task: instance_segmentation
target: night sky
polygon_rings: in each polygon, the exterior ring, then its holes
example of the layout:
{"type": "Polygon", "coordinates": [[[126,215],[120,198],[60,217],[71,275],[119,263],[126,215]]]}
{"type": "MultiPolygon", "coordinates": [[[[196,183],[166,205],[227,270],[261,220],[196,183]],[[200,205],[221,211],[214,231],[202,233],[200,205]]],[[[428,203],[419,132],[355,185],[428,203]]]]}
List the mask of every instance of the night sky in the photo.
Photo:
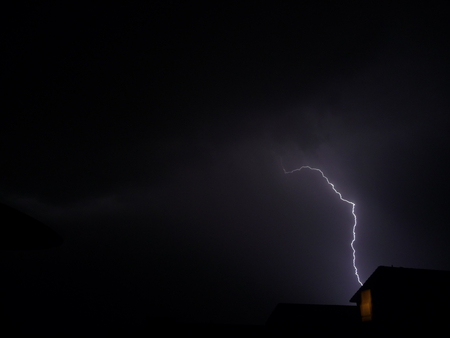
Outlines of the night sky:
{"type": "Polygon", "coordinates": [[[379,265],[450,270],[449,192],[450,52],[449,12],[443,2],[412,3],[348,2],[298,4],[267,2],[228,1],[216,3],[166,0],[144,5],[27,5],[9,10],[3,37],[2,70],[4,101],[0,126],[1,150],[0,201],[28,214],[56,230],[65,240],[61,247],[46,250],[0,251],[3,289],[2,306],[12,322],[54,332],[100,332],[117,328],[137,328],[152,318],[170,317],[180,321],[195,322],[263,324],[278,302],[347,305],[359,286],[353,271],[351,247],[353,218],[350,205],[341,201],[319,173],[306,170],[288,176],[283,172],[305,165],[320,168],[345,198],[357,204],[356,265],[364,282],[379,265]]]}

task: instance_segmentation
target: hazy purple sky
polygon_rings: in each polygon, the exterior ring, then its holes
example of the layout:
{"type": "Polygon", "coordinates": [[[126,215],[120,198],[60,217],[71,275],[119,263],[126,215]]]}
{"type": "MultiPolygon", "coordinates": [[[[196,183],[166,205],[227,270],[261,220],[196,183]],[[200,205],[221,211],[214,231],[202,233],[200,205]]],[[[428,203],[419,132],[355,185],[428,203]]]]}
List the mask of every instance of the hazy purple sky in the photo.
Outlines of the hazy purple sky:
{"type": "Polygon", "coordinates": [[[220,5],[194,2],[165,1],[143,6],[24,6],[10,13],[3,64],[7,101],[1,127],[1,200],[46,223],[62,235],[66,242],[57,249],[28,252],[1,252],[7,293],[5,303],[11,317],[43,327],[51,320],[64,327],[107,327],[140,325],[150,316],[166,316],[189,321],[263,324],[278,302],[346,304],[359,286],[353,273],[351,245],[352,207],[341,201],[318,173],[307,171],[285,176],[281,162],[288,171],[304,165],[321,168],[345,198],[356,203],[357,226],[357,264],[363,282],[380,265],[450,270],[448,211],[449,203],[449,83],[448,12],[444,3],[428,2],[421,6],[351,2],[328,5],[253,4],[232,0],[220,5]]]}

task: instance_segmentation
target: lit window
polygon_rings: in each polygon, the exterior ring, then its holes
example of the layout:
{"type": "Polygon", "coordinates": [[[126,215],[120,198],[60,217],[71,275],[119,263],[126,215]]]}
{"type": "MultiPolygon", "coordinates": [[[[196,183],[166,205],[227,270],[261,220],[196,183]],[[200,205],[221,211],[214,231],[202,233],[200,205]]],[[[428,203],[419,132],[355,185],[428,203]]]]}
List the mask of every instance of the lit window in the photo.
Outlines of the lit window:
{"type": "Polygon", "coordinates": [[[362,319],[362,321],[371,321],[372,319],[372,301],[370,288],[361,292],[361,301],[360,308],[362,319]]]}

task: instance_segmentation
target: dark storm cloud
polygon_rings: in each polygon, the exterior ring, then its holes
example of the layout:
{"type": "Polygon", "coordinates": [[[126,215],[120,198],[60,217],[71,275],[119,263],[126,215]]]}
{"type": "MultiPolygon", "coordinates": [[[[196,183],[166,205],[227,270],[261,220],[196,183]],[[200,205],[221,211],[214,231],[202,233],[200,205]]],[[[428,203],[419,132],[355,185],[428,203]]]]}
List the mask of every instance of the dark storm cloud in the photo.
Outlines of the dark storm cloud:
{"type": "Polygon", "coordinates": [[[282,140],[292,138],[306,148],[315,143],[314,136],[297,111],[294,117],[279,118],[291,104],[304,99],[342,72],[353,72],[367,62],[383,37],[371,24],[379,25],[373,17],[345,16],[353,18],[351,23],[344,20],[337,25],[335,18],[347,10],[338,6],[333,10],[319,6],[308,6],[292,13],[286,8],[270,13],[252,6],[200,7],[186,11],[180,4],[142,8],[142,14],[133,11],[133,16],[121,15],[119,20],[116,10],[95,8],[86,12],[76,8],[60,12],[50,8],[29,8],[24,20],[29,22],[11,35],[9,53],[10,88],[17,104],[13,106],[3,133],[4,144],[12,145],[5,149],[5,176],[10,177],[3,187],[11,191],[19,189],[26,194],[43,194],[54,202],[73,200],[87,195],[108,193],[116,187],[134,185],[163,176],[180,162],[201,156],[203,145],[234,142],[244,135],[251,135],[266,125],[278,124],[280,129],[275,131],[276,137],[282,140]],[[152,157],[152,166],[145,160],[152,157]],[[316,13],[311,19],[309,11],[316,13]]]}

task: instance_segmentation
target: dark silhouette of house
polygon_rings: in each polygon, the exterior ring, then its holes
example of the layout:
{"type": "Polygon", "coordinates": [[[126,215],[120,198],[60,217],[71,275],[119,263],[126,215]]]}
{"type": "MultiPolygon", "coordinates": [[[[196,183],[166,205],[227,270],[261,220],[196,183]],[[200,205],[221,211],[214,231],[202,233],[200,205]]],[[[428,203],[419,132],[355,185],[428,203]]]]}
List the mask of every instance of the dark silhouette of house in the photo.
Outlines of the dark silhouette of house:
{"type": "MultiPolygon", "coordinates": [[[[4,204],[0,203],[0,252],[3,250],[36,250],[53,248],[62,245],[64,239],[52,229],[39,221],[15,209],[4,204]]],[[[9,320],[7,313],[7,309],[0,303],[0,331],[3,337],[19,337],[20,335],[9,320]]]]}
{"type": "Polygon", "coordinates": [[[363,323],[366,330],[387,336],[392,335],[402,336],[409,333],[414,334],[420,333],[429,334],[433,332],[448,335],[448,320],[450,316],[450,271],[443,271],[379,266],[349,301],[357,304],[360,310],[360,319],[363,323]]]}
{"type": "Polygon", "coordinates": [[[37,220],[19,211],[4,204],[0,203],[0,228],[1,232],[0,241],[0,250],[23,250],[46,249],[60,246],[63,242],[63,239],[51,228],[37,220]]]}
{"type": "Polygon", "coordinates": [[[282,337],[296,336],[321,337],[339,334],[352,335],[359,322],[359,314],[358,307],[354,306],[336,305],[304,304],[297,304],[280,303],[276,307],[266,322],[268,328],[271,336],[282,337]]]}

